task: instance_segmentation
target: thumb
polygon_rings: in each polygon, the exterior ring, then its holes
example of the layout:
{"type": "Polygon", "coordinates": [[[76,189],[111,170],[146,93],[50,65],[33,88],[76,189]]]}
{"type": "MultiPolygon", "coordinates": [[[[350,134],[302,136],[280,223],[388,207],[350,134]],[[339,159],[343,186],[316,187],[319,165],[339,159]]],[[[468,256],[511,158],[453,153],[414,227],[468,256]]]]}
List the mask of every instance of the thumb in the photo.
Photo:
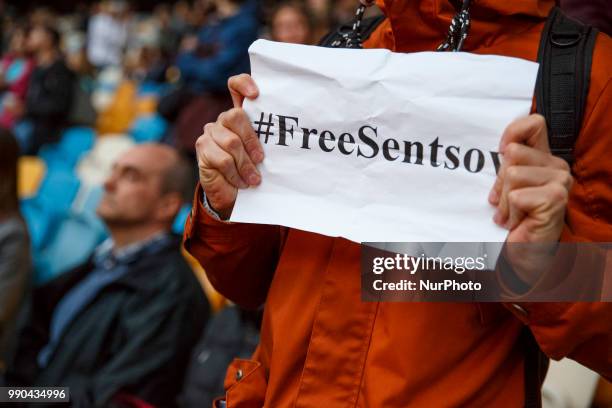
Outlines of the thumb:
{"type": "Polygon", "coordinates": [[[241,109],[244,98],[255,99],[259,95],[259,91],[254,81],[250,75],[246,74],[241,74],[239,75],[230,77],[228,80],[228,88],[230,92],[234,106],[241,109]]]}

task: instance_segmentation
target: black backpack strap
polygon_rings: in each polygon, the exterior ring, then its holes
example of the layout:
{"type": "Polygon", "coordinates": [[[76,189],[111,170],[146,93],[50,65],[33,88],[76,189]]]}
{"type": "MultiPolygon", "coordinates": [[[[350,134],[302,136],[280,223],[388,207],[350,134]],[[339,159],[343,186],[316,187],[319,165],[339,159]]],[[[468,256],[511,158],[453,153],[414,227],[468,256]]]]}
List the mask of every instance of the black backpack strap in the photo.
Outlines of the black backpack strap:
{"type": "MultiPolygon", "coordinates": [[[[325,35],[320,41],[318,45],[320,46],[334,48],[346,48],[345,44],[347,35],[352,35],[353,23],[352,23],[342,25],[325,35]]],[[[361,24],[359,28],[360,40],[365,41],[380,24],[384,21],[385,17],[383,14],[378,16],[370,17],[362,20],[361,24]]]]}
{"type": "Polygon", "coordinates": [[[525,325],[521,331],[519,338],[519,343],[523,346],[524,356],[524,394],[525,392],[524,408],[542,408],[541,388],[547,372],[549,364],[549,360],[541,350],[530,329],[525,325]]]}
{"type": "Polygon", "coordinates": [[[537,112],[544,116],[548,127],[549,141],[552,153],[564,159],[570,164],[574,161],[573,148],[581,128],[589,86],[593,48],[598,31],[590,26],[580,23],[565,16],[557,6],[551,12],[542,34],[538,56],[538,61],[540,65],[536,86],[536,100],[537,112]]]}

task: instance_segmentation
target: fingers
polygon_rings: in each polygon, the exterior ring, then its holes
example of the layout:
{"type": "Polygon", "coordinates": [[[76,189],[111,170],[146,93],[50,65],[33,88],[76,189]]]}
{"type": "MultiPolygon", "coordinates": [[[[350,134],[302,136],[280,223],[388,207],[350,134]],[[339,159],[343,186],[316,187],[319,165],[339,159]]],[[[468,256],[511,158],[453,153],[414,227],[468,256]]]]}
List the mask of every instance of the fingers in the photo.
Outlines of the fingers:
{"type": "Polygon", "coordinates": [[[200,182],[206,193],[207,200],[214,210],[224,215],[224,220],[231,213],[237,194],[237,190],[236,186],[229,182],[219,170],[209,163],[209,159],[207,153],[212,142],[210,136],[205,134],[200,137],[196,143],[196,148],[200,182]]]}
{"type": "MultiPolygon", "coordinates": [[[[242,188],[246,188],[250,185],[255,186],[261,182],[261,177],[254,163],[249,156],[245,149],[243,142],[238,135],[234,133],[222,126],[215,125],[211,133],[212,139],[215,143],[215,148],[211,149],[210,154],[222,157],[228,154],[232,158],[231,168],[226,171],[225,168],[219,167],[224,175],[233,175],[233,171],[237,172],[242,183],[238,184],[232,183],[237,187],[242,188]]],[[[218,164],[212,161],[211,164],[216,165],[218,164]]]]}
{"type": "Polygon", "coordinates": [[[239,136],[246,151],[253,163],[258,164],[263,161],[264,155],[262,146],[253,129],[250,120],[242,108],[235,108],[220,114],[217,122],[222,126],[239,136]]]}
{"type": "Polygon", "coordinates": [[[514,225],[514,221],[520,217],[520,213],[514,214],[512,204],[510,197],[514,192],[524,188],[539,187],[543,187],[547,188],[551,185],[564,189],[568,193],[572,186],[573,180],[569,172],[561,169],[547,167],[525,166],[511,166],[504,172],[506,173],[501,186],[501,193],[499,198],[497,211],[494,220],[498,224],[511,228],[510,225],[514,225]]]}
{"type": "Polygon", "coordinates": [[[566,161],[544,151],[514,142],[506,146],[503,158],[503,162],[498,173],[498,175],[489,196],[489,202],[494,205],[498,205],[505,176],[509,167],[517,165],[522,166],[529,166],[550,167],[569,172],[570,169],[566,161]]]}
{"type": "Polygon", "coordinates": [[[532,114],[526,117],[520,118],[512,122],[505,130],[500,141],[499,152],[504,154],[507,146],[512,143],[517,143],[526,145],[546,152],[551,152],[548,143],[546,122],[543,116],[538,114],[532,114]]]}
{"type": "Polygon", "coordinates": [[[207,164],[217,169],[235,186],[241,188],[246,188],[250,185],[255,186],[261,182],[261,176],[254,163],[247,152],[240,136],[217,122],[210,124],[206,124],[201,147],[204,156],[207,160],[207,164]]]}
{"type": "Polygon", "coordinates": [[[200,182],[213,209],[224,214],[230,214],[236,198],[238,188],[260,185],[261,181],[261,175],[255,166],[264,159],[263,150],[257,137],[245,112],[240,108],[234,108],[221,114],[216,122],[207,124],[204,128],[203,135],[196,141],[196,150],[200,174],[200,182]]]}
{"type": "Polygon", "coordinates": [[[254,81],[250,75],[246,74],[242,74],[233,76],[228,79],[228,88],[230,92],[235,109],[242,107],[242,104],[245,97],[251,99],[255,99],[259,95],[259,91],[254,81]]]}
{"type": "Polygon", "coordinates": [[[217,144],[215,138],[209,129],[202,137],[201,147],[201,151],[198,156],[201,161],[200,169],[207,170],[215,170],[222,175],[225,180],[234,188],[245,188],[249,186],[239,173],[235,159],[232,155],[217,144]]]}
{"type": "Polygon", "coordinates": [[[573,180],[571,176],[569,165],[563,160],[552,155],[548,143],[546,123],[541,115],[534,114],[514,121],[505,130],[498,149],[503,156],[503,162],[500,168],[494,185],[489,195],[489,202],[497,207],[494,220],[497,224],[510,230],[508,240],[519,240],[516,242],[532,242],[557,241],[564,224],[564,214],[573,180]]]}
{"type": "Polygon", "coordinates": [[[206,198],[213,209],[220,213],[223,219],[228,219],[237,196],[238,189],[236,188],[227,181],[221,173],[213,169],[205,167],[200,167],[200,181],[202,185],[205,185],[206,198]]]}
{"type": "Polygon", "coordinates": [[[200,175],[200,182],[213,209],[227,215],[231,212],[236,199],[238,188],[246,188],[250,185],[255,186],[261,182],[261,176],[256,167],[264,158],[263,149],[246,114],[241,108],[244,98],[254,99],[260,94],[252,78],[247,73],[228,78],[228,87],[235,108],[221,114],[215,123],[208,123],[203,130],[203,134],[196,142],[196,150],[200,175]]]}
{"type": "Polygon", "coordinates": [[[563,212],[567,203],[569,195],[568,190],[561,185],[555,183],[551,183],[544,186],[538,187],[528,187],[511,191],[508,198],[510,202],[510,212],[507,227],[511,230],[518,226],[523,220],[526,214],[531,214],[530,221],[532,225],[528,225],[527,228],[533,230],[544,228],[552,228],[556,225],[549,223],[550,214],[559,213],[563,212]]]}

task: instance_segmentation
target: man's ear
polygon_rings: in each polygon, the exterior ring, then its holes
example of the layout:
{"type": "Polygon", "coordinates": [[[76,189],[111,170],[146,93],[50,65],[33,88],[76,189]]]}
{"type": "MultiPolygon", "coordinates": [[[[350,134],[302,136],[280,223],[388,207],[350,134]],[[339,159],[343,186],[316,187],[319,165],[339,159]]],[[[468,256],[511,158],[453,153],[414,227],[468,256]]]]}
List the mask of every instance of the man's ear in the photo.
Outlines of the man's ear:
{"type": "Polygon", "coordinates": [[[179,211],[182,205],[183,201],[180,193],[176,192],[172,192],[164,195],[158,199],[158,204],[156,213],[157,219],[161,222],[167,222],[172,223],[176,215],[179,211]]]}

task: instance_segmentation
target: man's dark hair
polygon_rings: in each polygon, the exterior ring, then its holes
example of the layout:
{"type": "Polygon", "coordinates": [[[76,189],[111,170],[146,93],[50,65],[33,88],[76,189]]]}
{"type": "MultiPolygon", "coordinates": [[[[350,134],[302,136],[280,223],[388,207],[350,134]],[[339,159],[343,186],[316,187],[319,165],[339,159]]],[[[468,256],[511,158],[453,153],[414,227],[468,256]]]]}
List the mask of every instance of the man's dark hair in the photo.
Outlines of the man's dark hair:
{"type": "Polygon", "coordinates": [[[191,162],[179,155],[176,161],[167,168],[162,176],[161,185],[161,190],[162,194],[175,193],[179,193],[185,202],[190,202],[193,194],[194,185],[193,181],[194,179],[193,175],[194,171],[191,162]]]}

